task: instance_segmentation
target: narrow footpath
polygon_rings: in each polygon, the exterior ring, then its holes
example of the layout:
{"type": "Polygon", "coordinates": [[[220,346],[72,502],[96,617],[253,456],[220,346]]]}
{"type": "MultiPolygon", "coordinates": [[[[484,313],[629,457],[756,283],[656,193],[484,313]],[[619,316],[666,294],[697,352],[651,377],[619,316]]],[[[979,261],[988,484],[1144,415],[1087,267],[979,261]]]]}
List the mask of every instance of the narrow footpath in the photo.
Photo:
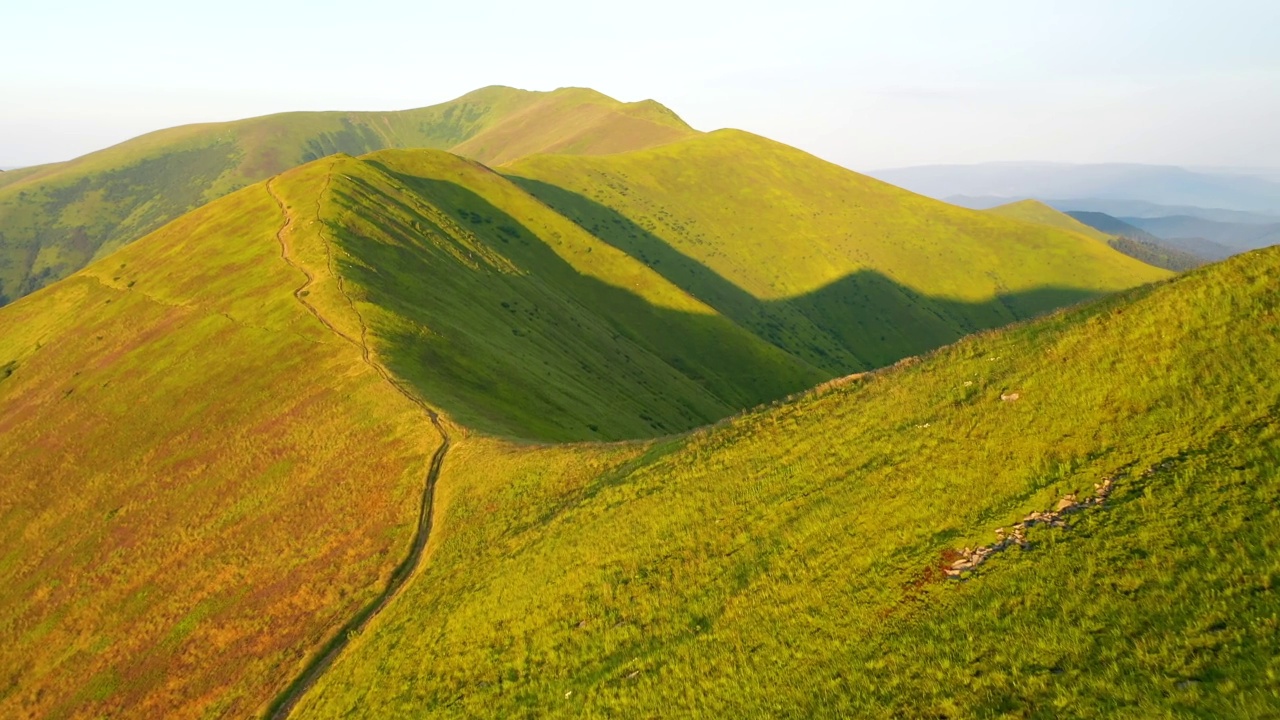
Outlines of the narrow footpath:
{"type": "MultiPolygon", "coordinates": [[[[307,292],[314,281],[314,276],[290,257],[287,235],[294,220],[283,200],[273,188],[274,178],[266,183],[266,190],[279,207],[284,219],[276,234],[283,261],[303,275],[306,280],[292,293],[298,302],[325,327],[360,350],[363,362],[407,399],[419,407],[430,421],[442,440],[432,458],[425,478],[417,529],[408,554],[394,570],[380,594],[345,623],[303,670],[269,706],[266,716],[272,720],[286,719],[304,695],[331,666],[353,637],[359,634],[393,599],[419,566],[432,529],[434,494],[444,460],[451,444],[451,439],[438,413],[410,391],[373,358],[368,345],[368,328],[334,268],[332,251],[322,232],[318,233],[327,255],[330,271],[337,282],[337,286],[360,324],[360,336],[358,340],[342,332],[313,305],[307,299],[307,292]]],[[[319,219],[320,199],[327,190],[332,177],[330,173],[317,199],[317,223],[319,219]]]]}

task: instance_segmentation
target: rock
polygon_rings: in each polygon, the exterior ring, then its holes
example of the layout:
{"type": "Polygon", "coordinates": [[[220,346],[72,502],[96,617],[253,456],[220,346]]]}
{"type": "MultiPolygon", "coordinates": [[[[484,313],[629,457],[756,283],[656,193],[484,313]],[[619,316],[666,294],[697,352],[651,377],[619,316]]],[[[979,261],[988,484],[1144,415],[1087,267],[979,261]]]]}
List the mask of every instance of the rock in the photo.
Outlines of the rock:
{"type": "Polygon", "coordinates": [[[1019,400],[1021,394],[1017,393],[1010,393],[1006,394],[1001,394],[1000,399],[1005,402],[1011,402],[1019,400]]]}
{"type": "Polygon", "coordinates": [[[1059,512],[1075,506],[1078,502],[1075,494],[1069,494],[1062,497],[1057,503],[1054,510],[1059,512]]]}

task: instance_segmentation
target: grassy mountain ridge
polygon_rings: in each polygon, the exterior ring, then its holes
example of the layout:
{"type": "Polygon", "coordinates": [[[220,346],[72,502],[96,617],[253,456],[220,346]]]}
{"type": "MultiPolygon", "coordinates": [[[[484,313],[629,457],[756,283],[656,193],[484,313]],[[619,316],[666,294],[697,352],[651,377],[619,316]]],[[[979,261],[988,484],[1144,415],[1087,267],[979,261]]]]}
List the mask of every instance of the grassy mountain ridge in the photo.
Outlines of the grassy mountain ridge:
{"type": "Polygon", "coordinates": [[[543,93],[491,86],[437,106],[396,112],[294,112],[230,122],[191,125],[155,132],[71,161],[21,170],[0,182],[0,302],[13,299],[56,280],[206,202],[306,162],[338,152],[356,155],[389,147],[453,148],[486,162],[539,152],[618,152],[664,142],[695,132],[673,113],[654,102],[622,103],[594,91],[572,88],[543,93]]]}
{"type": "MultiPolygon", "coordinates": [[[[512,174],[506,177],[445,152],[382,151],[357,159],[340,156],[329,167],[318,202],[325,230],[339,252],[336,270],[369,320],[370,337],[393,370],[460,423],[487,433],[544,440],[622,439],[687,430],[744,408],[801,390],[843,372],[879,366],[961,335],[1162,275],[1073,235],[1041,232],[1025,224],[988,225],[964,239],[977,249],[1023,233],[1031,237],[1025,248],[963,258],[972,268],[1027,287],[961,300],[907,286],[882,271],[883,258],[868,255],[866,266],[845,265],[851,272],[824,285],[796,272],[793,287],[813,290],[795,297],[759,298],[739,290],[718,306],[709,296],[733,284],[706,271],[694,279],[671,273],[650,248],[620,243],[611,231],[635,227],[613,223],[604,230],[558,204],[550,185],[512,174]],[[777,314],[855,346],[861,355],[825,356],[761,332],[742,309],[777,314]],[[1011,257],[1048,272],[1036,287],[1021,267],[1001,268],[1011,257]],[[1064,266],[1052,267],[1030,256],[1042,253],[1064,266]],[[869,322],[892,326],[893,339],[869,322]]],[[[669,192],[704,206],[736,198],[733,191],[705,184],[703,174],[725,172],[717,158],[685,154],[680,143],[668,146],[689,178],[659,181],[669,192]]],[[[808,240],[746,226],[740,222],[706,244],[729,253],[749,243],[782,256],[808,240]]],[[[807,177],[818,167],[837,180],[852,174],[788,149],[773,150],[795,160],[789,171],[807,177]]],[[[611,155],[605,160],[643,168],[651,153],[611,155]]],[[[750,158],[737,163],[745,176],[763,164],[754,138],[750,158]]],[[[736,145],[737,133],[717,133],[698,146],[736,145]]],[[[739,194],[760,188],[738,178],[729,181],[739,194]]],[[[915,264],[921,254],[901,253],[899,262],[915,264]]]]}
{"type": "MultiPolygon", "coordinates": [[[[61,282],[0,309],[0,467],[4,467],[5,493],[0,502],[0,616],[0,716],[33,717],[252,715],[287,683],[296,665],[370,598],[403,555],[412,531],[428,457],[439,440],[415,408],[361,361],[360,351],[317,322],[292,294],[306,279],[282,259],[281,235],[302,263],[313,254],[304,220],[282,231],[285,216],[261,183],[210,204],[61,282]]],[[[287,179],[275,184],[298,214],[306,212],[307,184],[287,179]]],[[[311,300],[321,302],[327,288],[322,275],[311,300]]]]}
{"type": "Polygon", "coordinates": [[[424,570],[394,607],[357,640],[300,706],[300,717],[430,715],[644,716],[677,708],[691,714],[971,717],[1018,713],[1039,717],[1268,716],[1280,708],[1273,681],[1280,649],[1270,593],[1280,578],[1273,551],[1280,542],[1280,326],[1279,251],[1252,254],[1014,328],[969,338],[917,362],[848,381],[680,438],[654,444],[525,448],[477,437],[464,441],[441,483],[440,521],[424,570]],[[1103,478],[1116,478],[1116,489],[1101,508],[1073,516],[1068,528],[1032,528],[1027,550],[1009,549],[959,581],[942,580],[941,566],[961,548],[992,543],[996,531],[1075,492],[1087,496],[1103,478]]]}
{"type": "Polygon", "coordinates": [[[535,156],[504,166],[502,171],[530,192],[609,243],[646,262],[677,285],[750,330],[812,364],[836,374],[878,367],[954,340],[970,332],[1011,322],[1084,298],[1163,277],[1165,273],[1121,255],[1093,239],[952,207],[893,187],[749,133],[724,130],[625,155],[598,157],[535,156]]]}

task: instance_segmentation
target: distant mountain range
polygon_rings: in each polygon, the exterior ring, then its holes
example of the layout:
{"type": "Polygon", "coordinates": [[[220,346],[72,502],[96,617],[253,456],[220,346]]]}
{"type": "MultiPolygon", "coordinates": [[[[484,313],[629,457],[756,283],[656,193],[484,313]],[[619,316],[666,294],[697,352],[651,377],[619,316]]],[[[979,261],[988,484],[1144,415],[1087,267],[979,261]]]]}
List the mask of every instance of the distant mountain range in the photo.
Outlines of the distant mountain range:
{"type": "MultiPolygon", "coordinates": [[[[1175,256],[1177,265],[1181,266],[1186,264],[1186,256],[1200,260],[1196,264],[1224,259],[1240,251],[1202,238],[1167,238],[1155,235],[1134,224],[1132,219],[1120,219],[1103,213],[1078,211],[1066,213],[1071,217],[1082,223],[1116,238],[1121,238],[1148,248],[1159,248],[1175,256]]],[[[1131,245],[1119,246],[1112,245],[1125,252],[1131,245]]]]}
{"type": "MultiPolygon", "coordinates": [[[[1247,224],[1269,224],[1280,222],[1280,216],[1214,208],[1204,208],[1192,206],[1173,206],[1138,200],[1111,200],[1095,198],[1040,198],[1022,197],[1018,199],[1037,199],[1063,212],[1100,212],[1116,217],[1147,218],[1159,218],[1177,216],[1195,217],[1216,222],[1247,224]]],[[[1018,201],[1007,197],[987,196],[952,195],[940,199],[959,206],[980,210],[990,209],[1018,201]]]]}
{"type": "MultiPolygon", "coordinates": [[[[1151,249],[1157,247],[1175,254],[1189,253],[1203,260],[1218,260],[1236,253],[1280,243],[1280,170],[1257,168],[1196,168],[1123,164],[1079,165],[1048,163],[989,163],[974,165],[940,165],[884,170],[871,173],[874,177],[964,207],[981,210],[999,208],[1024,199],[1036,199],[1106,233],[1151,249]]],[[[1181,266],[1186,258],[1178,258],[1173,264],[1181,266]]]]}
{"type": "Polygon", "coordinates": [[[1121,218],[1127,222],[1152,234],[1164,239],[1198,238],[1230,248],[1236,252],[1280,244],[1280,222],[1260,224],[1221,222],[1183,215],[1154,218],[1136,217],[1121,218]]]}
{"type": "Polygon", "coordinates": [[[1228,166],[1190,166],[1185,169],[1195,172],[1219,175],[1244,176],[1254,177],[1280,183],[1280,168],[1228,166]]]}
{"type": "MultiPolygon", "coordinates": [[[[1043,200],[1058,198],[1084,199],[1088,201],[1136,201],[1166,206],[1229,210],[1266,215],[1280,215],[1280,183],[1255,175],[1196,172],[1181,167],[1131,164],[1076,165],[1053,163],[986,163],[971,165],[936,165],[880,170],[868,174],[910,190],[941,199],[955,196],[1002,198],[1006,202],[1030,197],[1043,200]]],[[[1112,214],[1116,209],[1079,208],[1112,214]]]]}

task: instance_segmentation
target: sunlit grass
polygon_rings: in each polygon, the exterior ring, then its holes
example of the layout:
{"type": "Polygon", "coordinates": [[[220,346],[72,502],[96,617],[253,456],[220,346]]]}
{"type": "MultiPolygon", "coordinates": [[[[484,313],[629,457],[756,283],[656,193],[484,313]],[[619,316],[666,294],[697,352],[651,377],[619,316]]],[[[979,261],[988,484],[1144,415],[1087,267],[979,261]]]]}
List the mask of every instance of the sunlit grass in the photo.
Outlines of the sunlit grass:
{"type": "MultiPolygon", "coordinates": [[[[359,352],[317,323],[290,294],[304,279],[281,260],[275,235],[283,216],[262,186],[253,186],[189,216],[81,273],[0,311],[0,607],[0,717],[117,716],[152,717],[251,716],[289,681],[305,657],[372,596],[405,552],[412,533],[425,470],[437,436],[414,408],[361,362],[359,352]]],[[[279,183],[289,198],[314,178],[304,177],[279,183]]]]}
{"type": "Polygon", "coordinates": [[[424,570],[395,605],[356,642],[300,708],[302,717],[431,715],[464,717],[705,715],[1032,716],[1265,716],[1278,711],[1274,587],[1280,538],[1277,410],[1280,405],[1280,253],[1268,250],[1018,328],[968,339],[917,362],[853,381],[692,434],[645,447],[599,446],[529,449],[474,438],[465,442],[440,483],[449,492],[424,570]],[[1035,530],[1030,550],[1004,552],[958,583],[936,571],[946,551],[993,541],[994,531],[1108,476],[1118,476],[1117,491],[1103,508],[1078,517],[1071,529],[1035,530]]]}
{"type": "Polygon", "coordinates": [[[1117,253],[1103,241],[1074,232],[960,208],[914,194],[826,162],[795,149],[742,131],[723,130],[642,151],[601,157],[533,156],[503,166],[504,174],[605,241],[628,252],[730,319],[809,363],[836,374],[880,367],[956,340],[969,333],[1024,319],[1071,303],[1166,277],[1167,273],[1117,253]]]}

